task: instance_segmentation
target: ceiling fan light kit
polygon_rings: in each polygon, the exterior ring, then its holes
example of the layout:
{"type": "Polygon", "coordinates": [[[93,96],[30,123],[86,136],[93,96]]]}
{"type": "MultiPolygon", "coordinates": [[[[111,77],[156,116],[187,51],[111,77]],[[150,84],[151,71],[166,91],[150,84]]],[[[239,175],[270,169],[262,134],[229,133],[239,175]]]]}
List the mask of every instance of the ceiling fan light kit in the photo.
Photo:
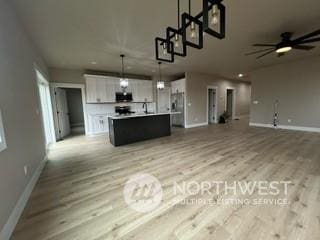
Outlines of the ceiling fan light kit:
{"type": "Polygon", "coordinates": [[[182,57],[187,57],[187,46],[189,46],[198,49],[203,49],[203,38],[205,32],[218,39],[225,39],[226,14],[225,7],[222,3],[223,0],[203,0],[203,10],[195,16],[192,16],[191,11],[191,0],[189,0],[189,13],[186,12],[180,15],[180,0],[178,0],[178,25],[177,29],[169,26],[166,30],[166,38],[155,37],[155,44],[156,60],[173,63],[176,55],[182,57]],[[167,48],[168,58],[164,58],[159,51],[159,45],[162,46],[166,42],[167,48]],[[218,26],[218,32],[214,27],[218,26]],[[181,20],[182,24],[180,27],[180,21],[181,20]]]}
{"type": "Polygon", "coordinates": [[[292,50],[292,47],[290,46],[283,46],[285,47],[281,47],[277,49],[276,50],[277,53],[284,53],[288,52],[292,50]]]}

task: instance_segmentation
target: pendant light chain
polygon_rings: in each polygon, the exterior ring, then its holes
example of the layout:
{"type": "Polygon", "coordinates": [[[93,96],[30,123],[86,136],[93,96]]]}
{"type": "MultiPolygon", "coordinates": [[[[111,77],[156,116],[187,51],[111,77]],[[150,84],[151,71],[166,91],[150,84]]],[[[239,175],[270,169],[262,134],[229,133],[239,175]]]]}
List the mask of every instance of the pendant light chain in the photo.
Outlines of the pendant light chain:
{"type": "Polygon", "coordinates": [[[162,80],[161,67],[160,67],[162,63],[161,62],[157,63],[159,64],[159,77],[160,77],[159,81],[163,81],[162,80]]]}
{"type": "Polygon", "coordinates": [[[164,81],[162,81],[162,79],[161,66],[162,62],[158,62],[159,72],[159,80],[157,82],[157,89],[159,90],[163,90],[165,87],[164,81]]]}
{"type": "Polygon", "coordinates": [[[122,61],[122,78],[124,78],[124,55],[123,54],[121,55],[122,61]]]}
{"type": "Polygon", "coordinates": [[[177,0],[178,4],[178,29],[180,29],[180,0],[177,0]]]}

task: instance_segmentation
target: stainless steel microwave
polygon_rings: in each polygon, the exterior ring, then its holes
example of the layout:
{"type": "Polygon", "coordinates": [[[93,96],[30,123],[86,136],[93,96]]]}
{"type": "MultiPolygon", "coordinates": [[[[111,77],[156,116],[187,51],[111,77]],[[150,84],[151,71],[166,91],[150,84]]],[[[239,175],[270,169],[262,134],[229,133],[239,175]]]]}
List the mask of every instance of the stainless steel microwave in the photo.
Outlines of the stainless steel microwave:
{"type": "Polygon", "coordinates": [[[116,102],[132,102],[133,100],[132,93],[128,92],[116,92],[116,102]]]}

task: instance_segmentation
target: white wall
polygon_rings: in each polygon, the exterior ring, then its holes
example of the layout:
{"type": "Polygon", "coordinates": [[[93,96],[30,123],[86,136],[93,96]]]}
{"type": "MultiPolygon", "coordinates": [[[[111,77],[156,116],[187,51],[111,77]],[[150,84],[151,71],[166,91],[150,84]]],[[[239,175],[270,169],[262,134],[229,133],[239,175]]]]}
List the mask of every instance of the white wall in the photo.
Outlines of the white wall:
{"type": "Polygon", "coordinates": [[[252,123],[267,124],[272,124],[274,112],[274,103],[277,99],[279,102],[279,124],[283,125],[316,128],[320,128],[320,56],[306,59],[264,68],[253,72],[252,75],[252,99],[250,120],[252,123]],[[258,101],[258,104],[253,104],[253,101],[258,101]],[[289,118],[292,122],[287,122],[289,118]]]}
{"type": "Polygon", "coordinates": [[[31,179],[37,168],[46,155],[45,148],[45,142],[40,113],[39,95],[36,80],[36,74],[34,70],[34,62],[38,65],[46,76],[48,75],[47,70],[43,62],[37,54],[35,48],[29,40],[10,2],[5,0],[0,0],[0,103],[7,144],[7,149],[0,153],[0,239],[3,235],[3,229],[24,190],[31,179]],[[24,165],[28,166],[28,173],[25,177],[24,170],[24,165]]]}
{"type": "Polygon", "coordinates": [[[250,83],[232,81],[228,80],[224,80],[220,78],[213,76],[205,74],[189,72],[186,75],[186,107],[187,105],[186,114],[186,121],[187,125],[201,124],[207,122],[207,86],[216,86],[218,89],[217,93],[218,95],[218,118],[225,111],[226,97],[226,90],[230,87],[235,89],[236,97],[235,115],[238,116],[249,115],[250,109],[251,86],[250,83]]]}

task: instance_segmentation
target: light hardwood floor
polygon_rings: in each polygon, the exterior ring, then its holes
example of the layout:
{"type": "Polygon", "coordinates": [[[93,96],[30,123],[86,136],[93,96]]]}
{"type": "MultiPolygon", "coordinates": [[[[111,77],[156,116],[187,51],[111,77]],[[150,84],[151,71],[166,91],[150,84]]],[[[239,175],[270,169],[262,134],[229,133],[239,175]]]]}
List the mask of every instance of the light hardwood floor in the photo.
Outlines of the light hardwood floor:
{"type": "Polygon", "coordinates": [[[84,240],[120,239],[173,240],[197,239],[234,240],[261,240],[267,239],[310,240],[320,239],[320,134],[258,128],[249,128],[247,121],[240,120],[227,125],[214,125],[200,128],[175,130],[172,136],[116,148],[109,144],[106,136],[90,137],[75,137],[56,144],[50,152],[49,160],[32,195],[12,238],[16,240],[84,240]],[[176,198],[171,187],[174,181],[181,182],[185,180],[208,181],[218,180],[231,181],[239,180],[292,181],[288,193],[289,205],[281,206],[260,205],[256,206],[238,205],[225,206],[217,205],[182,205],[175,202],[176,198]],[[139,172],[151,173],[159,179],[163,188],[163,200],[160,206],[150,213],[143,214],[131,210],[125,203],[122,196],[123,186],[130,176],[139,172]]]}

